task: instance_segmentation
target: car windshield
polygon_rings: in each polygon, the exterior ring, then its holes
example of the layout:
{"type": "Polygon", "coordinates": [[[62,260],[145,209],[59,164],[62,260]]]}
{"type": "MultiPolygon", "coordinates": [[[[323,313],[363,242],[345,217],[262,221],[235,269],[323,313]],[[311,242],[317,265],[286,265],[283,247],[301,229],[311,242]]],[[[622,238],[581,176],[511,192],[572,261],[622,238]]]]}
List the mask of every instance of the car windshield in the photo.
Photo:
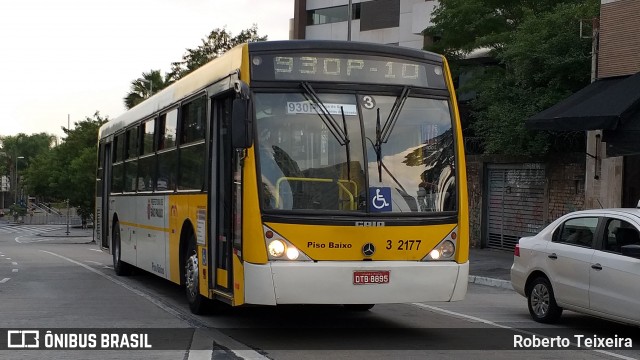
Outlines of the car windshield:
{"type": "Polygon", "coordinates": [[[448,101],[406,96],[394,96],[316,93],[311,89],[298,93],[259,93],[255,95],[256,123],[257,130],[256,149],[258,159],[262,208],[266,210],[315,210],[353,212],[399,213],[418,213],[456,210],[454,147],[450,113],[448,101]],[[382,128],[388,129],[383,138],[382,128]]]}

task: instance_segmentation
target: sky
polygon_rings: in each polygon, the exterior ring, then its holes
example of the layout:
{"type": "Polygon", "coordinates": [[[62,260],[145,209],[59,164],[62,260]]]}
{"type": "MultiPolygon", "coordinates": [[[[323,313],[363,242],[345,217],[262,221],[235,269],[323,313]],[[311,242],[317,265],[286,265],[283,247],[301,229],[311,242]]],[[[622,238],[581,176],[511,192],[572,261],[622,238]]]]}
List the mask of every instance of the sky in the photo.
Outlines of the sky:
{"type": "Polygon", "coordinates": [[[225,28],[234,35],[256,23],[259,35],[267,35],[269,40],[287,40],[289,35],[289,19],[293,17],[294,0],[35,0],[2,1],[0,8],[0,67],[3,71],[0,81],[0,136],[46,132],[64,138],[62,127],[84,119],[99,111],[101,116],[116,117],[125,111],[123,99],[130,89],[130,83],[152,69],[168,72],[172,62],[181,60],[187,48],[196,48],[213,29],[225,28]]]}

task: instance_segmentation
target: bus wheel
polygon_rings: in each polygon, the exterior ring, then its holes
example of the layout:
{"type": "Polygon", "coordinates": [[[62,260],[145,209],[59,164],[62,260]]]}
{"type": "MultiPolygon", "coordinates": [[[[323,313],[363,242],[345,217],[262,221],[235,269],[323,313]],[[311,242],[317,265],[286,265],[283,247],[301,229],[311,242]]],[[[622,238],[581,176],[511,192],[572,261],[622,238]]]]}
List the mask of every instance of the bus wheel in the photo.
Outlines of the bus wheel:
{"type": "Polygon", "coordinates": [[[374,304],[344,304],[345,309],[349,310],[350,311],[361,311],[361,312],[370,310],[371,309],[374,307],[374,304]]]}
{"type": "Polygon", "coordinates": [[[192,237],[189,242],[188,250],[185,255],[185,286],[187,298],[191,312],[195,314],[201,314],[204,312],[205,304],[207,299],[199,294],[199,268],[198,255],[195,246],[195,239],[192,237]]]}
{"type": "Polygon", "coordinates": [[[113,227],[112,234],[112,248],[113,264],[116,275],[121,276],[126,276],[131,274],[131,268],[129,264],[125,263],[121,260],[121,236],[120,231],[119,222],[116,221],[113,227]]]}

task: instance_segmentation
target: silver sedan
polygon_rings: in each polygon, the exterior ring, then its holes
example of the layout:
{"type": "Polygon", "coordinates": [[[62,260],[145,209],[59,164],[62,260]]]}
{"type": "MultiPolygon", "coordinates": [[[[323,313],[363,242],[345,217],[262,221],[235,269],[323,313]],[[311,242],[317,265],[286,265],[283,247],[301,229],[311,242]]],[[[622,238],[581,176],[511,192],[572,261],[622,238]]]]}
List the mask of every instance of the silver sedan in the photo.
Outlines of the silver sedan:
{"type": "Polygon", "coordinates": [[[534,321],[550,323],[559,319],[564,309],[580,312],[607,319],[640,325],[640,209],[603,209],[572,212],[557,219],[535,236],[521,238],[515,249],[514,260],[511,270],[511,282],[516,291],[527,298],[529,311],[534,321]]]}

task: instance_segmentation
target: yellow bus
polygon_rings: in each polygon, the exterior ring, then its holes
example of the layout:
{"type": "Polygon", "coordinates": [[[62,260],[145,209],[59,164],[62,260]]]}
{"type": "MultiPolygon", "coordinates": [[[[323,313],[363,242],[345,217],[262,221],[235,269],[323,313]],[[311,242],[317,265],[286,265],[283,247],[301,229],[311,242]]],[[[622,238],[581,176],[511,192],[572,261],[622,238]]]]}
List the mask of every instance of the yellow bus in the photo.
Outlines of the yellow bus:
{"type": "Polygon", "coordinates": [[[365,43],[309,40],[247,43],[236,47],[102,126],[99,135],[96,232],[102,248],[112,254],[115,273],[125,275],[136,267],[184,286],[191,311],[199,314],[210,298],[233,305],[340,304],[354,310],[369,310],[374,304],[461,300],[467,290],[469,233],[465,160],[460,121],[450,72],[444,56],[412,49],[365,43]]]}

